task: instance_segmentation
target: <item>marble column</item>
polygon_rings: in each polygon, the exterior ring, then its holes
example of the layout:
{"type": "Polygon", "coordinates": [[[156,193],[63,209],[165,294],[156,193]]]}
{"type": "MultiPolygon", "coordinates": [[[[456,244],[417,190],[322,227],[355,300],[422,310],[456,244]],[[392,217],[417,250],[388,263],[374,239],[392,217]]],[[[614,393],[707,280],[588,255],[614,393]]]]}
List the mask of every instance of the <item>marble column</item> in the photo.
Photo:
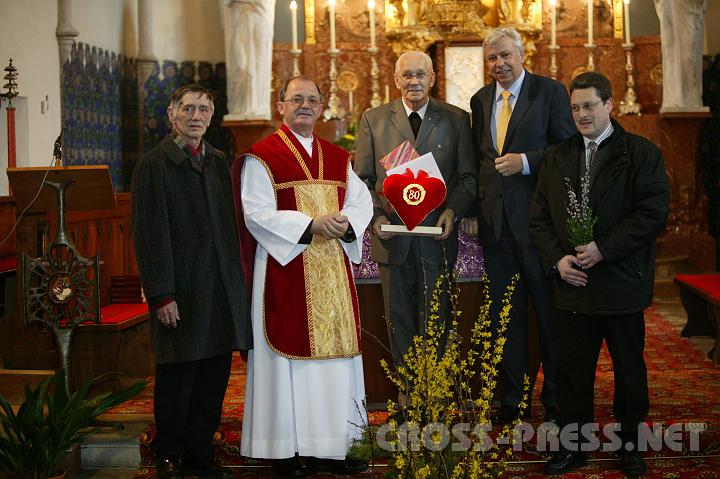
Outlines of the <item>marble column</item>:
{"type": "Polygon", "coordinates": [[[138,122],[140,150],[144,152],[144,101],[147,95],[144,87],[145,83],[156,67],[158,60],[154,53],[153,48],[152,11],[153,4],[152,0],[138,0],[138,52],[136,60],[137,81],[138,89],[138,122]]]}
{"type": "Polygon", "coordinates": [[[58,44],[60,64],[61,68],[69,60],[74,39],[80,34],[72,25],[72,4],[71,0],[57,0],[58,18],[56,29],[56,36],[58,44]]]}

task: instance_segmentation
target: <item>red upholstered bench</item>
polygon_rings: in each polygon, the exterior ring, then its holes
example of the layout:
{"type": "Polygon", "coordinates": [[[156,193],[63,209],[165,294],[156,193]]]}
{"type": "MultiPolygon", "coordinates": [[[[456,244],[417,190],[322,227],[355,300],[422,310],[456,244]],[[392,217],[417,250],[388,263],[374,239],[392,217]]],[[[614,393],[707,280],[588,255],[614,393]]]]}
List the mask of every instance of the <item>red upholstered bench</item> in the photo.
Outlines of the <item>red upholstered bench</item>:
{"type": "Polygon", "coordinates": [[[700,336],[710,336],[715,338],[715,344],[708,356],[715,362],[720,362],[720,274],[699,274],[697,275],[677,275],[673,280],[680,288],[681,300],[688,316],[688,320],[681,333],[683,337],[700,336]]]}
{"type": "Polygon", "coordinates": [[[15,272],[17,268],[17,259],[15,255],[10,256],[0,256],[0,274],[15,272]]]}
{"type": "Polygon", "coordinates": [[[148,307],[147,303],[116,303],[101,307],[100,313],[101,317],[100,324],[89,322],[80,324],[81,331],[85,332],[100,331],[121,331],[134,326],[149,319],[148,307]]]}

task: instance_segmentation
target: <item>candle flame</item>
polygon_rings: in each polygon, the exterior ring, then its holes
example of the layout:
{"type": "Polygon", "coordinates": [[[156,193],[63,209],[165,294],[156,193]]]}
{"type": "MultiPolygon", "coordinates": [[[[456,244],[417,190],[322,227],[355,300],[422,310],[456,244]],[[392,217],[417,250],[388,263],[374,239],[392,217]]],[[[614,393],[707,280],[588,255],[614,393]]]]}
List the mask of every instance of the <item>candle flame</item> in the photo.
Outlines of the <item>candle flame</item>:
{"type": "Polygon", "coordinates": [[[369,9],[373,9],[375,8],[375,4],[374,0],[368,0],[368,7],[369,9]]]}

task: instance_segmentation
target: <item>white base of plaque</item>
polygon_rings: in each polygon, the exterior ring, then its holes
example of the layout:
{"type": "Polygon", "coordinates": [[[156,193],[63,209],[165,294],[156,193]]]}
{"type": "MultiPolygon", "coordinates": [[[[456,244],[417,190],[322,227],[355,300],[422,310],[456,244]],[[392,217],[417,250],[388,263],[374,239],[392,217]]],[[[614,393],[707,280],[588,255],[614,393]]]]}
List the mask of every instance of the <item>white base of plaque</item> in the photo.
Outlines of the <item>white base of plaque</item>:
{"type": "Polygon", "coordinates": [[[380,231],[403,235],[432,236],[434,237],[442,235],[443,231],[442,227],[417,226],[410,231],[405,225],[383,224],[380,231]]]}

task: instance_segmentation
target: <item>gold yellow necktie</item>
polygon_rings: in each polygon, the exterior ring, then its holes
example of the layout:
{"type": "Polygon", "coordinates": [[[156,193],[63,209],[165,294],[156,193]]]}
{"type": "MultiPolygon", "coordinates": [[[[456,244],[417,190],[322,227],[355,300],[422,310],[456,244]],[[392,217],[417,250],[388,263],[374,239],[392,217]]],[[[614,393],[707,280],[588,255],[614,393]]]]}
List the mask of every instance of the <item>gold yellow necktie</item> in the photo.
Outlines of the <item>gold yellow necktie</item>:
{"type": "Polygon", "coordinates": [[[502,154],[503,147],[512,111],[509,100],[511,93],[506,90],[501,93],[502,97],[502,103],[498,117],[496,140],[496,148],[499,153],[502,154]]]}

